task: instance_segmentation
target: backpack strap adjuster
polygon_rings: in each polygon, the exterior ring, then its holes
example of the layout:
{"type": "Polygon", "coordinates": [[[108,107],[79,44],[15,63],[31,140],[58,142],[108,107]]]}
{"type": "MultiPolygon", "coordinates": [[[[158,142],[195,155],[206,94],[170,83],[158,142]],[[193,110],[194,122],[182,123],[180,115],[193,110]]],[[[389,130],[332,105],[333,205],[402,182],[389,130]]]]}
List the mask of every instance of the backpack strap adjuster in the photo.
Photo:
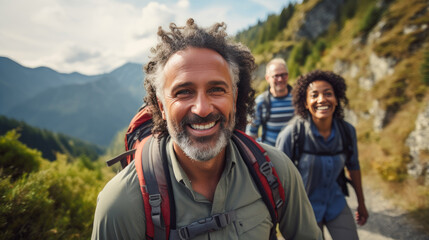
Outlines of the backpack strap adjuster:
{"type": "Polygon", "coordinates": [[[260,165],[260,169],[261,173],[265,176],[271,188],[272,189],[273,189],[277,188],[279,184],[276,178],[273,173],[272,168],[272,163],[267,161],[260,165]]]}
{"type": "Polygon", "coordinates": [[[152,220],[156,226],[162,226],[161,215],[161,201],[162,203],[161,195],[159,194],[151,194],[153,195],[149,195],[149,203],[151,206],[152,211],[151,212],[152,220]]]}

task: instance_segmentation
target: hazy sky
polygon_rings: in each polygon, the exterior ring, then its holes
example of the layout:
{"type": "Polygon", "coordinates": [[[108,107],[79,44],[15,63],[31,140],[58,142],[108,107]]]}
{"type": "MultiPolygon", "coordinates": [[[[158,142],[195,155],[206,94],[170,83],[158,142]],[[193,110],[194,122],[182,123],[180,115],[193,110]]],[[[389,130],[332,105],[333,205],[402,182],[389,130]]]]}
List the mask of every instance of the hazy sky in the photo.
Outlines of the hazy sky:
{"type": "Polygon", "coordinates": [[[215,22],[224,21],[228,26],[228,33],[233,34],[250,26],[256,24],[258,20],[265,20],[268,14],[277,14],[290,2],[301,2],[301,0],[218,0],[214,1],[196,0],[165,0],[159,1],[137,0],[0,0],[0,56],[8,57],[27,67],[47,66],[57,71],[66,73],[75,71],[85,74],[95,74],[109,72],[127,62],[143,63],[147,61],[150,48],[154,46],[157,40],[156,32],[159,25],[166,29],[171,21],[182,27],[189,17],[193,17],[198,25],[206,27],[211,25],[215,22]]]}

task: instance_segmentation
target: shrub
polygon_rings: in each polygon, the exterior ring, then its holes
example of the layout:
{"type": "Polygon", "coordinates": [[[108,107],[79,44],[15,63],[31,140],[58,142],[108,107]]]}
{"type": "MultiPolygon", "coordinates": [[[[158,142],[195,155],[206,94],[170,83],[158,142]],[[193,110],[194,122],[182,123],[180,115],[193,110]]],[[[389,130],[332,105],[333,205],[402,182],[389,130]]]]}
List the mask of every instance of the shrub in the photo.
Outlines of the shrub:
{"type": "Polygon", "coordinates": [[[27,171],[19,174],[14,171],[5,171],[12,168],[3,168],[0,172],[0,231],[2,235],[1,239],[89,239],[92,231],[93,214],[95,210],[97,195],[104,185],[107,179],[104,179],[99,165],[92,163],[86,156],[68,163],[69,156],[63,155],[57,155],[57,160],[52,162],[42,159],[39,152],[28,148],[17,140],[17,133],[11,132],[2,137],[0,145],[4,156],[25,156],[26,161],[31,162],[43,161],[38,172],[34,167],[27,171]],[[23,153],[32,153],[27,156],[23,153]]]}
{"type": "Polygon", "coordinates": [[[380,19],[382,15],[383,9],[375,6],[373,6],[365,15],[363,18],[359,28],[359,32],[366,34],[370,32],[372,29],[378,22],[380,19]]]}
{"type": "Polygon", "coordinates": [[[12,181],[18,178],[24,174],[32,172],[38,170],[42,161],[42,155],[40,151],[33,149],[29,148],[18,140],[20,135],[14,130],[7,132],[4,136],[0,136],[0,167],[2,170],[2,174],[10,176],[12,181]]]}

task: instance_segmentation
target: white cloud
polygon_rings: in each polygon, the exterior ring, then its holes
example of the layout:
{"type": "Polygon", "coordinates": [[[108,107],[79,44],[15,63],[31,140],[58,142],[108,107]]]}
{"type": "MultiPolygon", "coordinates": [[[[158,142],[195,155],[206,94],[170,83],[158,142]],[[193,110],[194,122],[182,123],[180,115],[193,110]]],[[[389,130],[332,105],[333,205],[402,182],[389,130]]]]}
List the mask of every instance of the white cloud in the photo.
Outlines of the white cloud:
{"type": "Polygon", "coordinates": [[[122,64],[131,61],[143,63],[147,61],[150,48],[156,45],[158,25],[168,30],[169,23],[174,22],[178,25],[184,25],[189,17],[193,17],[200,26],[206,27],[211,25],[215,22],[225,21],[228,25],[228,33],[233,33],[258,19],[255,16],[226,3],[183,0],[146,1],[120,0],[34,0],[30,1],[22,0],[0,0],[0,56],[7,56],[26,66],[34,67],[41,66],[47,66],[62,72],[78,71],[85,74],[94,74],[110,71],[122,64]]]}
{"type": "MultiPolygon", "coordinates": [[[[27,4],[19,0],[7,2],[7,9],[0,10],[0,15],[12,10],[15,14],[7,15],[8,21],[16,24],[1,25],[0,36],[7,38],[4,42],[0,40],[0,55],[5,55],[17,59],[26,59],[19,62],[33,67],[44,65],[67,72],[78,70],[83,73],[93,74],[97,71],[106,71],[111,70],[113,66],[126,62],[128,58],[138,59],[138,55],[147,52],[145,44],[146,40],[135,38],[138,33],[148,29],[156,29],[148,24],[149,20],[162,19],[163,14],[152,15],[150,19],[145,19],[141,11],[128,4],[111,1],[64,1],[46,0],[25,8],[19,8],[27,4]],[[22,45],[29,46],[33,46],[25,51],[11,51],[22,45]],[[28,51],[33,52],[29,56],[28,51]]],[[[162,20],[153,22],[158,24],[162,20]]],[[[6,5],[3,1],[0,5],[6,5]]]]}
{"type": "Polygon", "coordinates": [[[190,0],[179,0],[179,2],[177,4],[178,7],[183,8],[188,8],[190,4],[189,1],[190,0]]]}

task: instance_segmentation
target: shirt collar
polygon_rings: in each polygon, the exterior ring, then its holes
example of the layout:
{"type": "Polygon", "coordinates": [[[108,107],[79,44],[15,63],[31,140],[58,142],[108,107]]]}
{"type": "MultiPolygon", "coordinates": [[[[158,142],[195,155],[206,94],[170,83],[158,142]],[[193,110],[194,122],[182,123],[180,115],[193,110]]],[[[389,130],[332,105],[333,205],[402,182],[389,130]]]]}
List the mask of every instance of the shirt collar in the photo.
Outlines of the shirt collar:
{"type": "Polygon", "coordinates": [[[310,118],[311,125],[310,126],[314,136],[319,139],[323,140],[324,142],[328,142],[334,139],[336,130],[335,123],[335,119],[333,119],[332,123],[332,127],[330,135],[326,141],[324,138],[320,133],[318,130],[311,117],[310,118]]]}

